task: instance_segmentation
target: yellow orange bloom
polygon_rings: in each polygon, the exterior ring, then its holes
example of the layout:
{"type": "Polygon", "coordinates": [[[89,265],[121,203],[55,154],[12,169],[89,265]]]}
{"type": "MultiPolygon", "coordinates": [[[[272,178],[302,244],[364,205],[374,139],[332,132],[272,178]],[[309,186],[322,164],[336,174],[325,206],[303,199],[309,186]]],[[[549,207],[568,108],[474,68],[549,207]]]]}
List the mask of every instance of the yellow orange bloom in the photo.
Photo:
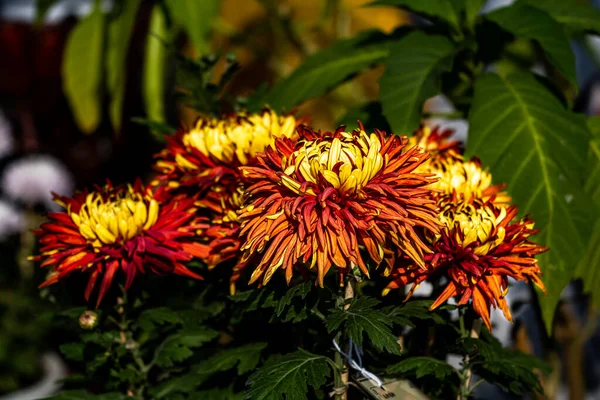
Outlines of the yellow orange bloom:
{"type": "MultiPolygon", "coordinates": [[[[417,147],[407,149],[407,138],[387,135],[380,130],[368,135],[362,128],[353,132],[344,132],[343,127],[334,132],[316,132],[302,125],[297,129],[300,137],[297,143],[284,139],[277,140],[275,146],[259,156],[259,166],[241,168],[246,184],[247,199],[240,216],[243,241],[242,266],[255,259],[258,265],[250,277],[250,283],[267,284],[277,269],[283,269],[288,283],[292,277],[294,267],[304,266],[311,270],[317,268],[317,283],[322,286],[324,276],[334,264],[341,275],[347,273],[353,265],[357,265],[365,275],[370,276],[361,249],[378,266],[384,259],[390,268],[394,264],[397,251],[405,254],[424,268],[423,254],[431,251],[414,230],[420,228],[433,232],[438,231],[434,201],[427,186],[436,180],[429,175],[413,173],[429,156],[417,147]]],[[[244,268],[238,266],[235,280],[244,268]]]]}
{"type": "Polygon", "coordinates": [[[77,270],[91,273],[84,297],[89,299],[99,277],[103,276],[97,300],[98,306],[112,282],[114,274],[120,269],[126,274],[125,289],[129,288],[137,273],[144,273],[148,270],[158,274],[173,273],[197,279],[203,279],[182,264],[200,252],[200,246],[193,242],[195,228],[193,198],[176,198],[164,202],[162,192],[145,189],[139,180],[135,185],[113,187],[110,183],[94,192],[79,192],[72,198],[55,196],[55,201],[65,208],[65,212],[49,213],[48,220],[36,233],[40,236],[41,254],[30,259],[42,262],[42,267],[52,266],[50,277],[39,287],[44,287],[58,282],[77,270]]]}
{"type": "Polygon", "coordinates": [[[299,121],[291,115],[279,116],[271,109],[265,109],[259,113],[249,114],[244,112],[225,116],[221,118],[203,118],[198,120],[193,128],[168,139],[168,145],[157,157],[155,168],[158,172],[154,185],[164,185],[171,193],[185,193],[192,192],[198,196],[197,205],[202,216],[201,223],[197,232],[204,244],[204,252],[201,257],[211,268],[224,261],[233,258],[238,254],[239,242],[238,237],[239,227],[236,212],[241,204],[242,188],[239,166],[255,165],[257,155],[262,152],[279,137],[294,138],[299,121]]]}
{"type": "Polygon", "coordinates": [[[444,225],[440,235],[428,235],[434,253],[425,255],[425,261],[428,266],[427,270],[420,269],[413,263],[407,262],[398,266],[392,273],[392,281],[384,292],[413,283],[407,297],[408,299],[421,282],[434,276],[443,274],[449,278],[449,283],[430,308],[435,309],[450,297],[459,296],[458,305],[464,305],[471,299],[475,311],[491,330],[490,307],[499,307],[507,319],[513,320],[504,296],[508,290],[508,276],[517,280],[532,281],[543,290],[546,290],[540,278],[541,272],[534,255],[547,251],[546,247],[530,242],[529,237],[538,232],[533,229],[534,222],[527,217],[519,221],[513,221],[517,213],[517,207],[499,207],[491,202],[475,201],[468,203],[446,203],[440,214],[440,220],[444,225]]]}
{"type": "Polygon", "coordinates": [[[430,164],[445,160],[458,159],[462,160],[460,149],[460,143],[456,140],[449,139],[454,132],[449,129],[443,129],[439,127],[430,128],[429,126],[423,125],[409,137],[409,147],[418,146],[422,148],[430,154],[431,158],[420,167],[422,169],[430,164]]]}

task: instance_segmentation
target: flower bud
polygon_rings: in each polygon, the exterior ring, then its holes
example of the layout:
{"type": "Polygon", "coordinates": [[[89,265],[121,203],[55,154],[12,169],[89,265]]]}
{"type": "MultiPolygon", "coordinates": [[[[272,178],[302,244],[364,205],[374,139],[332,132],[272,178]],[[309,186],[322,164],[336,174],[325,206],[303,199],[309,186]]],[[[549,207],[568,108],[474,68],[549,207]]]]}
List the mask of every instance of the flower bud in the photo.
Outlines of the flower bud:
{"type": "Polygon", "coordinates": [[[95,328],[97,326],[98,322],[98,315],[95,311],[86,310],[80,315],[79,320],[79,324],[81,328],[87,330],[91,330],[95,328]]]}

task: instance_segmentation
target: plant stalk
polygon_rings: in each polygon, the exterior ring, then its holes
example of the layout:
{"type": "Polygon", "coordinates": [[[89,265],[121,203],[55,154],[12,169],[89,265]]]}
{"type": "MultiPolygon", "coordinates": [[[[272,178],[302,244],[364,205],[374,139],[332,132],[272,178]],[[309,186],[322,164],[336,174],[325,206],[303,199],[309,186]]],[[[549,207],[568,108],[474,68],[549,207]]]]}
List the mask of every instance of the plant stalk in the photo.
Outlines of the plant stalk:
{"type": "MultiPolygon", "coordinates": [[[[335,374],[334,387],[336,392],[335,395],[335,400],[347,400],[347,389],[349,381],[349,368],[348,361],[340,353],[336,351],[334,360],[339,370],[339,374],[335,374]]],[[[356,280],[353,275],[350,274],[348,280],[345,282],[343,298],[341,295],[338,303],[338,307],[343,307],[344,311],[350,307],[351,301],[355,295],[356,280]]],[[[335,339],[339,346],[341,346],[340,341],[347,339],[347,330],[338,332],[335,339]]]]}
{"type": "MultiPolygon", "coordinates": [[[[469,387],[472,376],[472,371],[469,365],[466,370],[462,375],[461,384],[461,389],[457,400],[467,400],[470,393],[469,387]]],[[[474,318],[471,329],[469,335],[472,338],[479,338],[480,333],[482,324],[482,320],[479,318],[474,318]]],[[[465,332],[464,331],[464,327],[463,316],[461,313],[460,317],[461,331],[465,332]]],[[[464,366],[469,364],[469,355],[466,355],[464,361],[464,366]]]]}

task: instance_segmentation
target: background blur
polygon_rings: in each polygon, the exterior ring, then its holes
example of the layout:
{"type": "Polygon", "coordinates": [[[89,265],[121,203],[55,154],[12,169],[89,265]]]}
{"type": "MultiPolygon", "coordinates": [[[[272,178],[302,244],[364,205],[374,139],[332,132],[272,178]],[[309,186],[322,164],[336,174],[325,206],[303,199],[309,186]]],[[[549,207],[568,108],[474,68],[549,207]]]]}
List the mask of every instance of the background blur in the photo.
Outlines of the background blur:
{"type": "MultiPolygon", "coordinates": [[[[303,59],[336,40],[373,27],[388,32],[402,24],[415,23],[409,14],[389,8],[360,8],[369,0],[167,0],[159,3],[148,0],[104,1],[82,0],[0,0],[0,393],[23,391],[0,399],[25,399],[48,395],[56,388],[55,380],[68,374],[68,367],[57,354],[57,331],[51,330],[45,311],[51,309],[52,296],[35,288],[43,277],[25,257],[33,252],[34,240],[28,230],[39,224],[39,215],[53,208],[50,192],[68,195],[76,188],[102,183],[107,177],[116,184],[149,174],[153,155],[162,145],[149,128],[133,119],[145,118],[175,127],[190,124],[199,115],[176,102],[176,52],[195,58],[212,54],[235,54],[241,68],[225,88],[225,96],[245,96],[265,82],[273,82],[289,74],[303,59]],[[112,11],[123,7],[119,17],[110,17],[112,11]],[[192,6],[197,13],[185,13],[186,6],[192,6]],[[107,29],[94,29],[99,20],[107,29]],[[140,4],[128,15],[132,3],[140,4]]],[[[555,338],[561,346],[562,362],[569,364],[556,392],[559,398],[599,398],[600,358],[594,350],[600,343],[595,316],[589,319],[575,283],[565,292],[564,325],[555,338]]],[[[377,97],[380,67],[354,78],[326,96],[308,101],[296,113],[310,116],[313,127],[332,130],[355,107],[377,97]]],[[[583,43],[572,44],[577,56],[579,82],[582,88],[578,103],[580,110],[589,114],[600,114],[600,51],[594,50],[589,57],[583,48],[600,49],[599,38],[590,37],[583,43]]],[[[544,346],[541,327],[527,325],[529,296],[514,290],[513,301],[521,305],[515,325],[496,327],[503,343],[536,353],[544,346]]],[[[457,130],[459,137],[466,138],[466,121],[435,119],[431,123],[447,124],[457,130]]],[[[431,112],[448,111],[449,104],[439,97],[428,102],[431,112]]],[[[209,79],[217,81],[226,68],[226,58],[221,56],[209,79]]],[[[511,1],[487,1],[487,10],[511,1]]]]}

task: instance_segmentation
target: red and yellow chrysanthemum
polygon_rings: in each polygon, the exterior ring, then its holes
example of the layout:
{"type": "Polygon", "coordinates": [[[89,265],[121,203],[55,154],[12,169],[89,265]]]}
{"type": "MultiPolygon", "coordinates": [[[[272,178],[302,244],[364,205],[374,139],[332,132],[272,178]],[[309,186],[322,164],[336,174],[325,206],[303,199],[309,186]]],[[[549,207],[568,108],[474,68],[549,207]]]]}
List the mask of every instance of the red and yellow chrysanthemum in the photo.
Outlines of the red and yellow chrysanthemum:
{"type": "Polygon", "coordinates": [[[450,129],[444,129],[438,126],[432,128],[422,124],[409,139],[408,146],[417,146],[423,149],[432,157],[419,168],[424,169],[432,163],[436,164],[439,162],[455,159],[462,160],[460,149],[460,143],[456,140],[450,139],[454,132],[450,129]]]}
{"type": "Polygon", "coordinates": [[[425,271],[409,263],[397,267],[392,274],[392,280],[386,291],[414,283],[406,298],[410,297],[421,282],[434,276],[444,274],[449,280],[448,284],[430,308],[435,309],[451,297],[459,296],[458,304],[463,305],[472,299],[473,308],[491,330],[490,307],[499,307],[507,319],[512,320],[511,314],[504,297],[508,290],[508,276],[517,280],[532,281],[545,292],[544,285],[540,279],[541,271],[534,256],[548,250],[530,241],[530,236],[536,233],[533,221],[527,217],[519,221],[513,221],[517,213],[516,206],[507,207],[498,206],[490,201],[484,202],[476,200],[469,203],[463,202],[455,204],[450,201],[446,202],[440,214],[440,219],[444,226],[439,235],[428,235],[434,252],[425,256],[425,261],[428,267],[425,271]]]}
{"type": "Polygon", "coordinates": [[[159,173],[154,183],[166,186],[169,191],[176,193],[193,193],[198,196],[197,204],[203,217],[197,233],[204,245],[202,259],[211,267],[238,255],[239,243],[239,225],[236,212],[240,208],[243,191],[239,166],[255,165],[257,155],[262,152],[279,137],[295,138],[298,121],[292,115],[280,116],[268,108],[259,113],[249,114],[244,112],[225,116],[221,118],[200,118],[191,130],[183,132],[169,139],[166,149],[159,153],[155,167],[159,173]]]}
{"type": "Polygon", "coordinates": [[[88,272],[90,277],[84,294],[87,301],[100,277],[101,282],[97,300],[97,307],[110,286],[116,272],[121,269],[125,275],[125,289],[129,288],[137,274],[149,271],[159,274],[173,273],[196,279],[203,279],[199,275],[189,270],[184,264],[200,252],[199,244],[194,243],[194,233],[196,229],[194,199],[187,197],[170,197],[166,202],[160,190],[153,192],[138,181],[135,185],[113,187],[110,183],[94,192],[79,192],[72,198],[55,195],[55,201],[65,208],[65,212],[55,212],[48,215],[49,221],[42,224],[36,234],[40,235],[41,254],[30,259],[42,262],[42,267],[52,267],[51,276],[39,287],[44,287],[61,281],[75,271],[88,272]]]}
{"type": "Polygon", "coordinates": [[[243,253],[242,262],[256,261],[257,265],[250,278],[250,283],[266,284],[277,269],[283,269],[288,283],[292,277],[294,267],[304,266],[311,270],[317,268],[317,283],[322,286],[325,275],[334,264],[341,274],[346,274],[354,264],[368,277],[369,272],[361,250],[378,266],[384,259],[389,267],[393,266],[398,252],[405,254],[418,265],[423,266],[423,254],[432,252],[416,233],[415,228],[437,233],[435,205],[427,185],[435,181],[432,176],[413,172],[429,157],[424,151],[416,147],[408,148],[406,137],[391,136],[379,131],[368,135],[363,129],[345,133],[343,127],[333,132],[316,132],[302,125],[298,128],[299,142],[280,139],[259,158],[259,166],[241,168],[246,184],[247,200],[240,216],[243,253]]]}

